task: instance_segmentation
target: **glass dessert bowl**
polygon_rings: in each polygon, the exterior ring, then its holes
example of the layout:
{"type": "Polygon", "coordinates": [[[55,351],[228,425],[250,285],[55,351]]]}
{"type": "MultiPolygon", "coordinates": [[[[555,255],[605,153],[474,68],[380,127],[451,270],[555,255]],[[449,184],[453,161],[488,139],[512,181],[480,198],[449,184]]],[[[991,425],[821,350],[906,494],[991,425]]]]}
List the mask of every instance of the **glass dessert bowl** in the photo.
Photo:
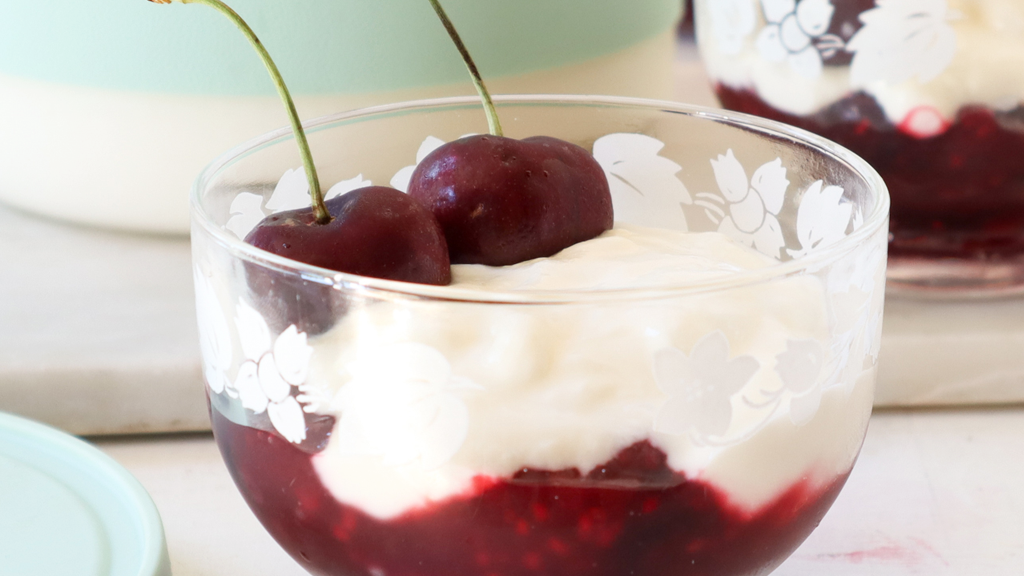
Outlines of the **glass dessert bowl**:
{"type": "MultiPolygon", "coordinates": [[[[709,574],[735,576],[767,573],[784,560],[814,528],[838,494],[857,456],[871,411],[884,288],[888,198],[883,183],[866,162],[822,138],[770,121],[663,102],[605,97],[497,97],[508,136],[552,135],[591,149],[610,181],[616,218],[614,230],[545,258],[505,267],[454,265],[452,286],[427,286],[331,272],[261,252],[240,240],[263,216],[309,203],[291,133],[280,131],[244,145],[214,162],[200,177],[192,196],[194,269],[203,360],[215,437],[236,484],[266,529],[306,570],[323,575],[709,574]]],[[[310,139],[328,197],[370,182],[405,188],[413,165],[441,142],[486,129],[477,99],[467,98],[408,103],[342,114],[309,122],[310,139]]]]}
{"type": "Polygon", "coordinates": [[[1024,74],[1024,5],[1014,0],[924,0],[917,2],[876,2],[872,0],[696,0],[696,32],[703,60],[723,107],[788,123],[832,139],[863,157],[883,176],[892,196],[889,285],[919,294],[982,296],[1024,292],[1024,162],[1024,74]]]}

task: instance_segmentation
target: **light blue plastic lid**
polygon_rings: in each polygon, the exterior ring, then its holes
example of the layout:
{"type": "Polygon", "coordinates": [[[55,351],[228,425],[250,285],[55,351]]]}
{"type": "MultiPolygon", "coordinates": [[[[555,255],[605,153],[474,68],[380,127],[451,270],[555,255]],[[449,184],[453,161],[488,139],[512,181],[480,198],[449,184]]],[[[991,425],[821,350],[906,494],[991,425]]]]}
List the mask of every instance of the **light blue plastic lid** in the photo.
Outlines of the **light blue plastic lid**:
{"type": "Polygon", "coordinates": [[[149,495],[137,480],[115,461],[94,447],[68,434],[23,418],[0,412],[0,574],[27,576],[167,576],[171,574],[162,524],[157,510],[149,495]]]}

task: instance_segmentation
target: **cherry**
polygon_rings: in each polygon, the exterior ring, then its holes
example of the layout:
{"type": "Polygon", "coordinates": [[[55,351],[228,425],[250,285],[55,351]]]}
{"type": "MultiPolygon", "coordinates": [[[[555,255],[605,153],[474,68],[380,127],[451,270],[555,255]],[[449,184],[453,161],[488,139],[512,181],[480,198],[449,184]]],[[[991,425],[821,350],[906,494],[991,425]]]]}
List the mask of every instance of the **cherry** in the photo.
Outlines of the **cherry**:
{"type": "MultiPolygon", "coordinates": [[[[251,29],[238,14],[220,0],[149,0],[156,3],[204,4],[222,13],[243,32],[263,62],[287,110],[309,183],[312,209],[278,213],[263,219],[247,236],[244,241],[269,252],[301,262],[337,271],[394,280],[442,285],[450,283],[450,265],[445,242],[437,223],[429,212],[400,191],[382,187],[370,187],[351,192],[325,203],[307,140],[292,99],[281,75],[269,54],[251,29]]],[[[300,296],[284,289],[282,297],[300,296]]],[[[250,280],[255,275],[250,265],[250,280]]]]}
{"type": "MultiPolygon", "coordinates": [[[[377,186],[361,188],[324,202],[332,218],[326,225],[315,224],[314,214],[309,208],[282,212],[267,217],[246,236],[245,241],[263,250],[294,260],[324,268],[372,277],[425,284],[446,285],[451,279],[448,251],[441,228],[431,213],[416,200],[395,189],[377,186]]],[[[300,274],[292,274],[247,264],[245,268],[252,299],[272,328],[282,330],[293,324],[301,331],[313,335],[330,329],[349,303],[344,295],[331,286],[312,281],[300,274]]]]}
{"type": "Polygon", "coordinates": [[[471,263],[501,266],[552,255],[569,246],[593,238],[613,226],[613,216],[610,190],[604,171],[593,157],[583,148],[555,138],[539,136],[518,140],[504,137],[493,103],[473,61],[455,29],[437,0],[429,0],[464,61],[483,102],[491,134],[463,138],[443,145],[426,157],[414,171],[410,181],[409,194],[423,202],[434,214],[444,231],[453,263],[471,263]]]}
{"type": "Polygon", "coordinates": [[[603,170],[590,153],[578,146],[555,138],[540,136],[521,140],[489,135],[466,137],[443,145],[425,158],[414,171],[409,186],[409,195],[421,201],[431,210],[443,229],[452,263],[471,263],[501,266],[552,255],[573,244],[590,239],[611,228],[613,217],[609,186],[603,170]]]}
{"type": "Polygon", "coordinates": [[[281,212],[267,217],[246,236],[245,241],[258,248],[297,261],[332,270],[378,278],[437,285],[448,285],[451,280],[448,252],[444,236],[437,221],[429,211],[415,199],[395,189],[381,186],[371,186],[354,190],[325,202],[331,218],[326,224],[317,224],[313,211],[304,209],[281,212]]]}
{"type": "MultiPolygon", "coordinates": [[[[293,101],[280,73],[266,49],[241,17],[220,0],[149,0],[156,3],[203,4],[220,12],[242,31],[263,62],[285,106],[302,159],[310,191],[312,208],[275,214],[264,219],[246,236],[245,241],[263,250],[301,262],[336,271],[400,281],[442,285],[450,283],[450,264],[444,235],[432,214],[415,200],[394,188],[366,187],[325,202],[310,149],[293,101]]],[[[317,334],[328,330],[349,304],[348,300],[331,285],[299,273],[290,273],[246,262],[244,266],[251,300],[274,330],[282,330],[291,325],[308,334],[317,334]]]]}

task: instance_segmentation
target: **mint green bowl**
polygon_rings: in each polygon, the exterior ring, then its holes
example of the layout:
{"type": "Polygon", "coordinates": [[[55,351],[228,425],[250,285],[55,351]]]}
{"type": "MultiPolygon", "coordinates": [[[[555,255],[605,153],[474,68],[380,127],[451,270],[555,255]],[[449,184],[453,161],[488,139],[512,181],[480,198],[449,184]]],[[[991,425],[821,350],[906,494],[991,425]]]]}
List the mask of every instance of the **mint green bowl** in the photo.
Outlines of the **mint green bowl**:
{"type": "MultiPolygon", "coordinates": [[[[0,183],[0,200],[23,209],[70,221],[131,230],[185,234],[188,229],[187,192],[196,174],[213,158],[237,143],[286,124],[285,114],[256,55],[227,20],[201,5],[158,5],[142,0],[49,0],[45,2],[5,2],[0,8],[0,183]]],[[[300,114],[308,119],[359,107],[415,99],[473,93],[463,64],[426,0],[229,0],[269,48],[296,97],[300,114]]],[[[682,0],[521,0],[514,2],[447,0],[445,5],[495,93],[590,93],[662,98],[672,97],[673,30],[682,10],[682,0]]]]}

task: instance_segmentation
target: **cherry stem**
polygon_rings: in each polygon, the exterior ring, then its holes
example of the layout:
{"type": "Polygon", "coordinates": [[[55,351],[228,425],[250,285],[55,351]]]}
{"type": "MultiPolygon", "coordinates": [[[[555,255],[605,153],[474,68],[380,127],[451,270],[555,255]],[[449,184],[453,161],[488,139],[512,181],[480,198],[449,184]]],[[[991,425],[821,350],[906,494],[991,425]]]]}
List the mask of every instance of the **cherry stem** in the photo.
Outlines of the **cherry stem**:
{"type": "Polygon", "coordinates": [[[243,32],[260,57],[270,75],[281,99],[286,107],[295,139],[298,145],[309,185],[313,211],[317,224],[327,224],[332,218],[325,204],[319,181],[306,135],[303,129],[293,100],[276,65],[263,45],[249,26],[234,10],[219,0],[148,0],[155,3],[162,4],[178,3],[185,4],[197,3],[205,5],[215,9],[224,15],[243,32]]]}
{"type": "Polygon", "coordinates": [[[457,48],[472,78],[475,87],[483,102],[490,133],[495,136],[504,136],[495,107],[490,95],[474,62],[454,26],[437,0],[428,0],[457,48]]]}

